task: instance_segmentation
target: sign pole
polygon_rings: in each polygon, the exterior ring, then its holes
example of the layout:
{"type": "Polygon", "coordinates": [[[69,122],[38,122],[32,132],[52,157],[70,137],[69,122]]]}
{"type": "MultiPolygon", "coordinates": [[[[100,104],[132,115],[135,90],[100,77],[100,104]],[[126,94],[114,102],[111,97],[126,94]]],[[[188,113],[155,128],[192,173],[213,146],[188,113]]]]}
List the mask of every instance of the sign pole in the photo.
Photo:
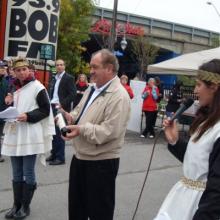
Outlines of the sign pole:
{"type": "Polygon", "coordinates": [[[43,79],[43,83],[46,87],[46,76],[47,70],[46,72],[47,68],[47,59],[45,59],[44,66],[44,74],[43,79]]]}
{"type": "Polygon", "coordinates": [[[48,44],[43,44],[42,46],[41,44],[40,57],[42,60],[43,58],[45,62],[44,63],[44,69],[43,80],[43,84],[47,87],[46,83],[47,83],[46,77],[47,73],[47,60],[52,60],[53,53],[53,49],[52,45],[48,44]]]}

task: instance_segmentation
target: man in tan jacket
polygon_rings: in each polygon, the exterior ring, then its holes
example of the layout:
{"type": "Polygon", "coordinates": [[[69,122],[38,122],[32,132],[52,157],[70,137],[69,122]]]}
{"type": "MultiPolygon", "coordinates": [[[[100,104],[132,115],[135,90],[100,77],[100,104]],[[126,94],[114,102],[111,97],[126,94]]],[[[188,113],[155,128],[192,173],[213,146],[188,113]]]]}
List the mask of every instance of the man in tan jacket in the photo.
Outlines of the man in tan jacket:
{"type": "Polygon", "coordinates": [[[94,79],[96,86],[87,89],[80,103],[70,114],[66,113],[66,118],[73,124],[66,127],[71,130],[66,136],[65,140],[73,139],[73,145],[76,152],[73,157],[70,169],[69,190],[69,220],[87,220],[88,218],[92,220],[113,220],[115,201],[115,182],[118,171],[120,153],[123,143],[130,112],[130,99],[127,92],[121,84],[119,79],[117,73],[119,67],[117,59],[110,51],[103,49],[92,55],[90,66],[90,71],[91,75],[94,79]]]}

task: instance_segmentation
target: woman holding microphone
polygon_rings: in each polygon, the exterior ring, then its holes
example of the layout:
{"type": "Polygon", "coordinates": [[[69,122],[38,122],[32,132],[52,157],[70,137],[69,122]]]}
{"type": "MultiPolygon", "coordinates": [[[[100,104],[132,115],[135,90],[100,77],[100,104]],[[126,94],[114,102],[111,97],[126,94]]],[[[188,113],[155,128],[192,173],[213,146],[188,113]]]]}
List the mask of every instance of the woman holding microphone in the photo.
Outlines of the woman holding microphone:
{"type": "Polygon", "coordinates": [[[165,130],[165,135],[168,141],[168,148],[173,155],[183,162],[183,176],[180,181],[176,183],[167,196],[161,207],[157,216],[154,220],[215,220],[220,219],[220,109],[220,60],[215,59],[200,66],[198,71],[195,89],[194,91],[198,97],[200,107],[197,112],[194,121],[191,126],[190,131],[191,138],[187,142],[179,138],[176,121],[172,122],[172,124],[168,117],[163,123],[165,130]]]}

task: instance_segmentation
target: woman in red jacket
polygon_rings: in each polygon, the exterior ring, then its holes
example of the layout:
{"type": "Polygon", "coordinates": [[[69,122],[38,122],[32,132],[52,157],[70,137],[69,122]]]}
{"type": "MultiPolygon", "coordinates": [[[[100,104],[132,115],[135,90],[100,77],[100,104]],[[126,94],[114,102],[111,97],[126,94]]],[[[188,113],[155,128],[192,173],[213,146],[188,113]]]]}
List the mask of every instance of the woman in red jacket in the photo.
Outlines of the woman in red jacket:
{"type": "Polygon", "coordinates": [[[89,86],[87,78],[88,77],[84,74],[80,74],[78,77],[78,78],[76,82],[77,93],[74,104],[73,108],[75,108],[79,103],[81,99],[82,98],[85,91],[88,87],[89,86]]]}
{"type": "Polygon", "coordinates": [[[150,78],[148,81],[148,83],[145,88],[142,94],[142,98],[144,99],[143,103],[142,110],[145,114],[146,122],[146,127],[142,133],[140,137],[147,137],[148,132],[149,134],[149,138],[154,138],[155,134],[154,129],[154,118],[156,117],[155,114],[157,114],[157,100],[159,95],[159,91],[157,87],[155,86],[155,82],[154,78],[150,78]]]}
{"type": "Polygon", "coordinates": [[[126,75],[122,75],[120,78],[121,83],[124,87],[128,93],[131,99],[133,99],[134,95],[133,91],[129,85],[128,84],[128,77],[126,75]]]}

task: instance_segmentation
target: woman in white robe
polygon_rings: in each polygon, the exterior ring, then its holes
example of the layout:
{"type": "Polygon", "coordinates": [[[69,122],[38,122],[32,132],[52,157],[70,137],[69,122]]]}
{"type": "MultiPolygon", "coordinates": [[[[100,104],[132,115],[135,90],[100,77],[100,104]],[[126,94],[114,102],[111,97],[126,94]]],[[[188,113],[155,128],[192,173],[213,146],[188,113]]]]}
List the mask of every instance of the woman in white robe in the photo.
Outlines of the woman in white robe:
{"type": "Polygon", "coordinates": [[[161,207],[158,214],[154,220],[220,220],[220,60],[215,59],[200,66],[198,71],[195,89],[194,91],[198,97],[200,107],[197,112],[190,129],[190,140],[187,142],[179,138],[177,125],[175,121],[172,124],[167,118],[163,123],[165,127],[165,134],[168,141],[168,149],[181,161],[183,161],[183,177],[171,190],[168,194],[161,207]]]}
{"type": "Polygon", "coordinates": [[[14,203],[12,208],[6,213],[5,218],[8,219],[25,219],[30,213],[30,205],[36,186],[35,168],[36,158],[38,154],[43,154],[49,151],[52,147],[52,137],[55,133],[53,117],[47,92],[44,86],[39,81],[34,79],[30,74],[28,66],[30,65],[27,60],[23,58],[18,58],[13,62],[13,66],[16,76],[14,83],[15,90],[13,94],[8,94],[5,99],[6,104],[11,104],[17,109],[19,114],[15,121],[7,121],[4,128],[4,138],[2,148],[2,154],[11,157],[12,170],[13,176],[12,186],[13,186],[14,203]]]}

